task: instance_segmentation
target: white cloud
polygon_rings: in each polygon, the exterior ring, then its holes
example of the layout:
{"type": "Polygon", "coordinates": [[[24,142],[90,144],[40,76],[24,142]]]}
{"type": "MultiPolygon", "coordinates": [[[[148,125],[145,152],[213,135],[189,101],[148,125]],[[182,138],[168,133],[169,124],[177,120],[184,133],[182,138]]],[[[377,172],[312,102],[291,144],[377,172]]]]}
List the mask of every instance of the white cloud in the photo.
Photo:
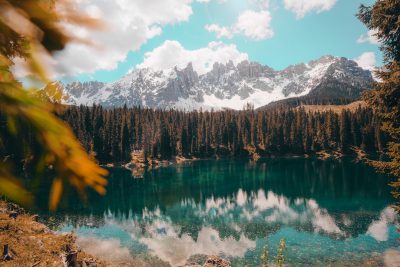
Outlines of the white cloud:
{"type": "Polygon", "coordinates": [[[179,42],[171,40],[167,40],[160,46],[149,52],[145,53],[144,61],[136,66],[138,68],[143,68],[147,67],[160,70],[168,69],[177,66],[181,68],[185,67],[189,62],[193,62],[193,68],[200,74],[206,73],[212,69],[213,63],[217,62],[222,63],[226,63],[232,60],[235,64],[248,59],[248,55],[240,52],[234,44],[225,44],[221,42],[210,42],[207,47],[194,50],[186,50],[179,42]]]}
{"type": "Polygon", "coordinates": [[[93,236],[78,236],[77,240],[77,244],[87,252],[94,256],[95,256],[102,260],[112,263],[116,265],[121,265],[130,264],[134,265],[134,260],[130,253],[128,248],[122,246],[119,239],[100,239],[93,236]],[[112,251],[112,253],[109,252],[112,251]]]}
{"type": "Polygon", "coordinates": [[[150,253],[169,263],[174,266],[182,266],[191,256],[196,254],[213,255],[221,254],[232,257],[243,257],[249,249],[255,249],[256,245],[256,242],[249,239],[242,234],[238,238],[229,237],[221,238],[219,232],[210,227],[202,227],[198,234],[197,239],[194,240],[190,235],[186,234],[179,235],[173,225],[165,222],[161,227],[156,224],[148,226],[149,236],[139,239],[140,242],[145,244],[149,248],[150,253]],[[167,234],[159,233],[158,229],[163,229],[167,234]]]}
{"type": "Polygon", "coordinates": [[[71,25],[64,25],[70,32],[93,42],[96,46],[90,46],[77,43],[71,43],[64,50],[59,52],[55,55],[54,60],[48,67],[52,68],[55,72],[55,76],[64,75],[75,75],[83,73],[91,73],[97,70],[108,70],[115,69],[118,63],[126,59],[128,52],[138,50],[146,41],[155,36],[161,34],[163,25],[172,24],[188,20],[193,11],[191,5],[193,0],[165,0],[161,1],[151,0],[119,0],[115,1],[93,0],[87,0],[85,1],[78,1],[78,9],[93,17],[101,18],[102,22],[106,25],[106,29],[99,31],[81,28],[71,25]]]}
{"type": "Polygon", "coordinates": [[[267,39],[273,37],[274,33],[270,26],[271,20],[271,15],[269,11],[265,10],[258,12],[250,10],[244,10],[239,16],[236,22],[233,26],[229,27],[220,26],[217,24],[206,25],[205,29],[210,32],[214,32],[217,34],[217,38],[223,38],[221,37],[232,38],[236,34],[242,34],[252,39],[257,40],[267,39]]]}
{"type": "Polygon", "coordinates": [[[236,201],[237,205],[242,206],[244,206],[247,202],[247,193],[241,189],[239,189],[239,190],[236,197],[236,201]]]}
{"type": "MultiPolygon", "coordinates": [[[[197,2],[202,3],[208,3],[212,0],[196,0],[197,2]]],[[[216,0],[220,3],[222,3],[228,1],[226,0],[216,0]]]]}
{"type": "Polygon", "coordinates": [[[362,68],[371,71],[375,69],[376,63],[376,57],[374,52],[366,52],[362,54],[357,58],[353,60],[362,68]]]}
{"type": "Polygon", "coordinates": [[[377,30],[369,30],[366,35],[362,35],[357,39],[357,43],[365,43],[369,42],[369,43],[377,45],[381,43],[379,42],[378,38],[374,35],[377,33],[377,30]]]}
{"type": "Polygon", "coordinates": [[[241,32],[246,36],[252,38],[256,40],[267,39],[273,37],[274,33],[270,27],[271,17],[270,12],[265,10],[258,12],[253,11],[247,10],[240,14],[235,27],[236,31],[241,32]]]}
{"type": "Polygon", "coordinates": [[[270,0],[247,0],[247,1],[250,5],[254,5],[262,9],[266,9],[270,7],[270,0]]]}
{"type": "Polygon", "coordinates": [[[331,234],[336,234],[344,236],[345,235],[343,231],[338,227],[334,218],[328,213],[326,209],[324,209],[320,208],[316,201],[312,199],[310,199],[307,204],[309,208],[313,215],[312,223],[314,227],[314,231],[317,232],[325,232],[331,234]]]}
{"type": "Polygon", "coordinates": [[[229,38],[229,39],[233,37],[233,32],[229,29],[226,27],[220,26],[217,24],[207,24],[205,27],[205,28],[207,31],[216,33],[218,39],[224,37],[229,38]]]}
{"type": "Polygon", "coordinates": [[[387,208],[386,208],[381,212],[379,220],[373,221],[369,226],[366,234],[372,236],[375,240],[380,241],[387,241],[389,237],[389,224],[393,224],[397,223],[396,217],[396,213],[394,209],[390,207],[389,207],[387,208]]]}
{"type": "Polygon", "coordinates": [[[304,17],[307,13],[312,12],[320,13],[324,11],[330,10],[335,4],[337,0],[284,0],[284,4],[286,9],[291,11],[295,13],[297,18],[299,19],[304,17]]]}

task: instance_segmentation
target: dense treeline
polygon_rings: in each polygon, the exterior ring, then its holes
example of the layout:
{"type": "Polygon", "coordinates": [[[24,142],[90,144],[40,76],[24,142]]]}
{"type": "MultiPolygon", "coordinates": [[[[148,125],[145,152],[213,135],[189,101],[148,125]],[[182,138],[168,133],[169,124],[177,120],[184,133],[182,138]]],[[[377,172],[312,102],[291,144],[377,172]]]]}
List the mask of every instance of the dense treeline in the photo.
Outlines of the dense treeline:
{"type": "MultiPolygon", "coordinates": [[[[294,108],[303,105],[344,105],[349,104],[360,99],[360,94],[353,98],[339,97],[331,97],[328,95],[324,96],[324,95],[320,96],[310,95],[303,95],[305,96],[287,98],[282,100],[275,101],[270,103],[265,106],[258,108],[258,110],[271,110],[279,108],[287,108],[289,107],[294,108]]],[[[335,91],[336,87],[332,90],[335,91]]]]}
{"type": "Polygon", "coordinates": [[[350,153],[353,146],[368,152],[382,151],[386,144],[386,137],[381,131],[377,117],[373,114],[372,110],[360,107],[354,111],[344,110],[340,114],[333,112],[318,112],[308,113],[301,109],[282,108],[266,111],[255,111],[250,109],[241,111],[223,111],[217,112],[199,111],[187,112],[172,110],[167,111],[137,108],[126,108],[105,109],[100,106],[89,107],[83,106],[71,106],[58,115],[67,121],[88,151],[92,152],[100,162],[125,162],[130,160],[132,150],[139,149],[144,150],[146,155],[154,158],[167,159],[174,156],[197,157],[228,156],[245,156],[256,151],[259,155],[284,154],[309,154],[324,150],[329,151],[339,151],[343,153],[350,153]]]}

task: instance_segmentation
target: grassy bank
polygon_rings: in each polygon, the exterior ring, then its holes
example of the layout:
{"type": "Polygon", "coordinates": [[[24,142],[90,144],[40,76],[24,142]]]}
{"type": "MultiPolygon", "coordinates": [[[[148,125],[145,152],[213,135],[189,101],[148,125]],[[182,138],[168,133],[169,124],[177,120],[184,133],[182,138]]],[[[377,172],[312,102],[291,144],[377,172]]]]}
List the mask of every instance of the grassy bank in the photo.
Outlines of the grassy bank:
{"type": "Polygon", "coordinates": [[[75,261],[77,266],[95,266],[100,267],[109,265],[80,250],[75,243],[76,238],[73,233],[65,234],[59,234],[55,233],[42,223],[37,222],[37,216],[27,213],[16,205],[4,201],[0,201],[0,243],[2,252],[0,262],[0,266],[64,266],[66,261],[75,261]],[[8,252],[3,250],[8,244],[8,252]]]}

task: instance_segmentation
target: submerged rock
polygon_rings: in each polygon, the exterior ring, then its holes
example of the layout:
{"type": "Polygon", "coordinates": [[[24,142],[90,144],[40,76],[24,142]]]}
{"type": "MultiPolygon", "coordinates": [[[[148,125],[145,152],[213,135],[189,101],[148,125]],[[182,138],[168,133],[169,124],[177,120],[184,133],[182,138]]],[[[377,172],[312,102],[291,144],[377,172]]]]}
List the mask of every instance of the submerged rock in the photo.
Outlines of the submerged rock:
{"type": "Polygon", "coordinates": [[[231,267],[231,263],[228,261],[217,256],[208,256],[208,257],[204,255],[197,255],[193,258],[189,259],[186,265],[182,267],[231,267]],[[205,257],[206,257],[205,263],[203,265],[199,264],[198,265],[198,260],[205,257]]]}
{"type": "Polygon", "coordinates": [[[204,267],[231,267],[231,263],[228,261],[219,257],[215,256],[210,256],[208,258],[203,266],[204,267]]]}
{"type": "Polygon", "coordinates": [[[182,267],[231,267],[231,263],[228,261],[217,256],[211,255],[213,256],[199,255],[195,255],[188,259],[187,263],[182,267]],[[204,262],[204,258],[206,258],[205,263],[202,265],[197,263],[200,261],[200,260],[204,262]]]}

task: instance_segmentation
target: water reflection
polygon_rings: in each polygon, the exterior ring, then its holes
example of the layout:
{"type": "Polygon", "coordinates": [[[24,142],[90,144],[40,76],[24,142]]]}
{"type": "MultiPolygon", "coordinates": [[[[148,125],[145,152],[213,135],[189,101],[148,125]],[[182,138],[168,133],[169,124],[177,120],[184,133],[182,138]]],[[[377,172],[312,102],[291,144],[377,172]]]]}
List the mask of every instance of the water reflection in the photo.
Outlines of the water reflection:
{"type": "Polygon", "coordinates": [[[378,255],[381,262],[385,261],[385,255],[398,247],[396,231],[398,219],[390,205],[391,198],[386,177],[376,174],[366,166],[345,161],[339,162],[327,162],[299,159],[260,162],[254,166],[242,162],[196,162],[190,165],[164,168],[145,174],[144,179],[136,180],[123,170],[112,170],[109,191],[105,198],[92,197],[92,205],[85,206],[78,202],[63,203],[61,212],[57,214],[57,227],[63,231],[75,230],[79,233],[81,246],[90,248],[97,247],[106,249],[111,246],[118,248],[117,259],[124,262],[140,261],[149,266],[160,266],[167,263],[173,266],[182,265],[196,255],[219,254],[229,258],[237,266],[245,265],[258,266],[262,247],[268,243],[272,256],[281,237],[287,240],[287,262],[299,266],[323,266],[354,262],[361,263],[372,255],[378,255]]]}
{"type": "Polygon", "coordinates": [[[390,225],[396,223],[397,225],[397,216],[393,208],[389,207],[383,210],[380,214],[380,216],[378,220],[374,221],[370,224],[368,228],[367,233],[368,234],[378,241],[387,241],[389,238],[389,227],[390,225]]]}

